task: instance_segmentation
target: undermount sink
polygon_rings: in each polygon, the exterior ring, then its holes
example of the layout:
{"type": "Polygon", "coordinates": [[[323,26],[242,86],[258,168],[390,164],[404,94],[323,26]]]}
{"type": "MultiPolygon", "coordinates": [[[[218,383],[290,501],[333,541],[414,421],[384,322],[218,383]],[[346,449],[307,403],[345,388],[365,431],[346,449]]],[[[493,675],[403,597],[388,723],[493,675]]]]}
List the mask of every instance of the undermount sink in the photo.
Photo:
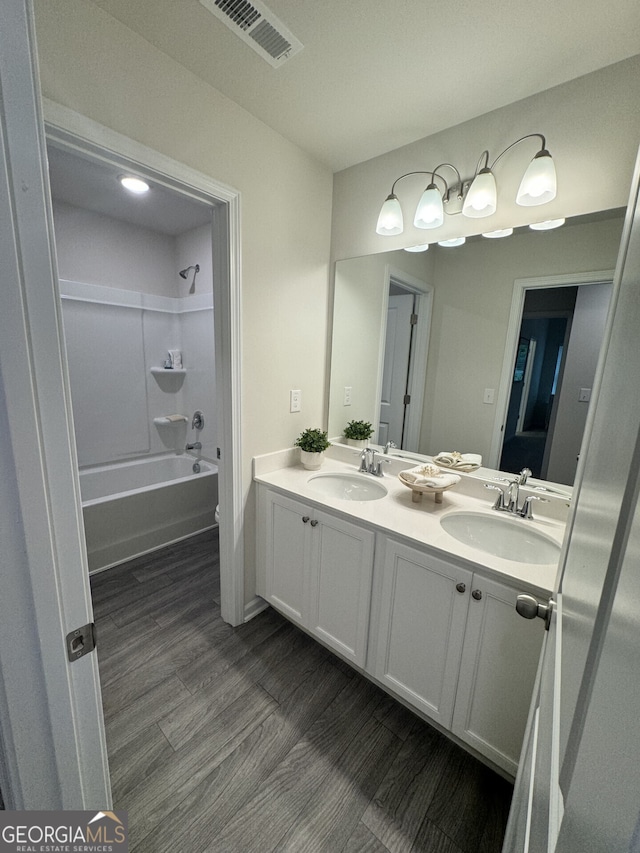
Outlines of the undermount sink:
{"type": "Polygon", "coordinates": [[[310,488],[326,497],[342,500],[355,501],[371,501],[381,499],[387,495],[387,490],[385,486],[378,482],[371,476],[347,473],[327,473],[313,475],[308,479],[307,483],[310,488]]]}
{"type": "Polygon", "coordinates": [[[531,527],[529,521],[518,518],[512,518],[503,513],[490,514],[469,512],[455,512],[441,518],[440,523],[445,531],[460,542],[497,557],[523,563],[538,564],[549,564],[558,562],[560,546],[546,535],[531,527]]]}

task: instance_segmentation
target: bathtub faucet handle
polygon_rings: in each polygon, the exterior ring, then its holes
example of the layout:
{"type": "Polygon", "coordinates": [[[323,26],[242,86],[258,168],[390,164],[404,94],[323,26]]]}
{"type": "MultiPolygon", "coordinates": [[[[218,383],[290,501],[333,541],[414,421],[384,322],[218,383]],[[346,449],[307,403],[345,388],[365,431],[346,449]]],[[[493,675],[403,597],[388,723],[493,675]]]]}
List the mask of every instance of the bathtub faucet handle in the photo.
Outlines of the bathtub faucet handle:
{"type": "Polygon", "coordinates": [[[191,443],[187,443],[186,448],[187,451],[192,450],[201,450],[202,446],[201,442],[197,441],[198,442],[191,443]]]}
{"type": "Polygon", "coordinates": [[[198,410],[194,414],[192,420],[191,429],[202,430],[204,426],[204,416],[202,412],[198,410]]]}

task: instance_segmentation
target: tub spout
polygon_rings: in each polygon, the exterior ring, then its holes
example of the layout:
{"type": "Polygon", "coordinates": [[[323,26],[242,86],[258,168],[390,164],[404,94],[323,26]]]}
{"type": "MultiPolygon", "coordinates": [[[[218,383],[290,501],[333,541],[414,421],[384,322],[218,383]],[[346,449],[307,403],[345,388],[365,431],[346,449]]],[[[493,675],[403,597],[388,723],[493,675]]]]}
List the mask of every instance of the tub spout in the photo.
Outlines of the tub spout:
{"type": "Polygon", "coordinates": [[[191,443],[187,443],[186,448],[187,452],[189,450],[201,450],[202,446],[201,442],[197,441],[198,442],[191,443]]]}

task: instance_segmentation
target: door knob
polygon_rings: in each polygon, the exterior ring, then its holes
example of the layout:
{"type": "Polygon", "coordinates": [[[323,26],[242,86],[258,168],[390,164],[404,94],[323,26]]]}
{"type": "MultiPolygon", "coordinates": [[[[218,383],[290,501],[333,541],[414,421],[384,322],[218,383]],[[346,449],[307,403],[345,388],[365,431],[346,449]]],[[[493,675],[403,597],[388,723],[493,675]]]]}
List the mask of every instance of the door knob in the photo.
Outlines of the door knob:
{"type": "Polygon", "coordinates": [[[516,610],[518,614],[527,619],[542,618],[545,622],[545,630],[549,629],[554,603],[551,598],[547,604],[540,603],[534,596],[526,594],[517,595],[516,610]]]}
{"type": "Polygon", "coordinates": [[[482,594],[481,590],[477,589],[472,591],[472,597],[476,600],[481,600],[482,598],[482,594]]]}
{"type": "Polygon", "coordinates": [[[316,527],[318,524],[319,523],[317,519],[313,519],[315,520],[311,520],[311,522],[310,522],[312,527],[316,527]]]}
{"type": "Polygon", "coordinates": [[[466,584],[462,582],[461,582],[456,585],[456,590],[460,593],[464,593],[466,590],[466,584]]]}
{"type": "Polygon", "coordinates": [[[309,522],[310,518],[309,516],[303,516],[301,520],[302,520],[302,522],[306,524],[307,523],[309,522]]]}

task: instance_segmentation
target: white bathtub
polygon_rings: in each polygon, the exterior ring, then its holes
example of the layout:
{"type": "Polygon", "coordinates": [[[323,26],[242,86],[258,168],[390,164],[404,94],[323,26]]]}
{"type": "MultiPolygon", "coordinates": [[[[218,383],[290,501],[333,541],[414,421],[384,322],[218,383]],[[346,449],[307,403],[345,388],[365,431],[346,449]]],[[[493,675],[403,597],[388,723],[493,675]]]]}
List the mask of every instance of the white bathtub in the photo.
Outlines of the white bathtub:
{"type": "Polygon", "coordinates": [[[193,473],[194,456],[184,455],[162,455],[88,468],[79,471],[85,531],[90,571],[101,570],[207,529],[215,524],[214,512],[218,500],[217,465],[200,459],[201,473],[193,473]]]}

